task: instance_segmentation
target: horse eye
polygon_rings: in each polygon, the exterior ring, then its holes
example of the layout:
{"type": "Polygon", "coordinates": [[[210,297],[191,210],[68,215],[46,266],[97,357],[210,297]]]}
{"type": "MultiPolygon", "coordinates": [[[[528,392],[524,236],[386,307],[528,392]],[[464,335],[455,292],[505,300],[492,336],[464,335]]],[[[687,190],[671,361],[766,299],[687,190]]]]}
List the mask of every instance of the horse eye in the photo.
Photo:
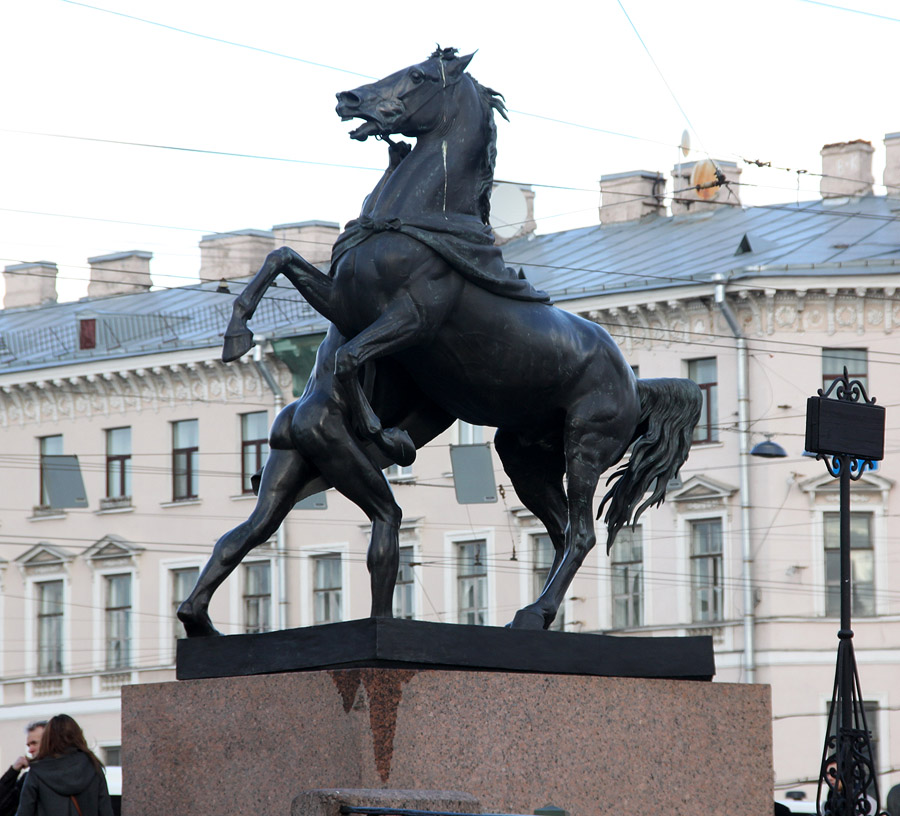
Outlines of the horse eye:
{"type": "Polygon", "coordinates": [[[413,82],[417,84],[421,83],[425,78],[425,76],[423,72],[419,70],[414,70],[410,72],[410,77],[413,82]]]}

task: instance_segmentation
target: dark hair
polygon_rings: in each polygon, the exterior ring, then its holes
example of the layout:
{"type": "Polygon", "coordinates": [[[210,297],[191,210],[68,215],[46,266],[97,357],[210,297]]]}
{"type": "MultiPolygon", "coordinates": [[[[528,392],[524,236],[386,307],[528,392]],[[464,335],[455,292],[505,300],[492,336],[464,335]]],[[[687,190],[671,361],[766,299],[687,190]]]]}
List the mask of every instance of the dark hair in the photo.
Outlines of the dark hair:
{"type": "Polygon", "coordinates": [[[88,756],[98,773],[102,773],[103,765],[93,752],[88,747],[81,728],[75,720],[67,715],[61,714],[51,718],[46,724],[35,760],[62,756],[73,749],[83,752],[88,756]]]}
{"type": "Polygon", "coordinates": [[[46,720],[39,720],[28,723],[25,729],[26,734],[27,734],[39,728],[44,728],[48,725],[46,720]]]}

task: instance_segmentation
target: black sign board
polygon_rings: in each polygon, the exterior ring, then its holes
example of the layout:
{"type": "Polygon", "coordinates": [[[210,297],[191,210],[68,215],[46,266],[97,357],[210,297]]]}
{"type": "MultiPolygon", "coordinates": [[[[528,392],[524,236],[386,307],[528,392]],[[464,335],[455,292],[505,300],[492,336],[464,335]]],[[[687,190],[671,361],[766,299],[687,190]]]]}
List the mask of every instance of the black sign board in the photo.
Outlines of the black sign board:
{"type": "Polygon", "coordinates": [[[883,406],[813,396],[807,400],[806,451],[831,455],[847,455],[864,460],[878,461],[883,459],[884,450],[885,410],[883,406]]]}

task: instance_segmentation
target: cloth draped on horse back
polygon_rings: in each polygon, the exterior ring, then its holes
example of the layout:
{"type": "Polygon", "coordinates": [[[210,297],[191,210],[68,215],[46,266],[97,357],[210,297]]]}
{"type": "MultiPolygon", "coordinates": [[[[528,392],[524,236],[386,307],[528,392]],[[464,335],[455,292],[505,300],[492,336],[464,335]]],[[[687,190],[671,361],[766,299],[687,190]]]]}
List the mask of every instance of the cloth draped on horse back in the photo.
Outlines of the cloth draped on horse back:
{"type": "Polygon", "coordinates": [[[335,244],[332,253],[332,265],[345,253],[378,233],[395,231],[421,242],[433,250],[467,280],[480,287],[497,295],[517,300],[550,303],[550,296],[545,292],[535,289],[527,280],[505,265],[500,248],[495,246],[491,229],[476,217],[458,214],[450,216],[421,214],[412,219],[375,219],[364,216],[349,222],[335,244]]]}

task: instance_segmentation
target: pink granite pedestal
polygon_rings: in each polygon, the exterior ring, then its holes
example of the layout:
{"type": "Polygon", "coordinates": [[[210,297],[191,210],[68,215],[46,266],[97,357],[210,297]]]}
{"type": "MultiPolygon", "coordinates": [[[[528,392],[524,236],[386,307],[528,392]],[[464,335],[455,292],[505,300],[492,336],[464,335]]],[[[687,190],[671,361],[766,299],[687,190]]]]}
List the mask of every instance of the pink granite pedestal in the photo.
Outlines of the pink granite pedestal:
{"type": "Polygon", "coordinates": [[[289,816],[293,799],[305,790],[325,788],[376,788],[459,791],[475,795],[485,811],[527,814],[550,803],[578,816],[608,813],[745,816],[771,816],[773,790],[770,695],[768,686],[653,679],[378,668],[304,672],[123,687],[123,816],[243,814],[289,816]]]}

